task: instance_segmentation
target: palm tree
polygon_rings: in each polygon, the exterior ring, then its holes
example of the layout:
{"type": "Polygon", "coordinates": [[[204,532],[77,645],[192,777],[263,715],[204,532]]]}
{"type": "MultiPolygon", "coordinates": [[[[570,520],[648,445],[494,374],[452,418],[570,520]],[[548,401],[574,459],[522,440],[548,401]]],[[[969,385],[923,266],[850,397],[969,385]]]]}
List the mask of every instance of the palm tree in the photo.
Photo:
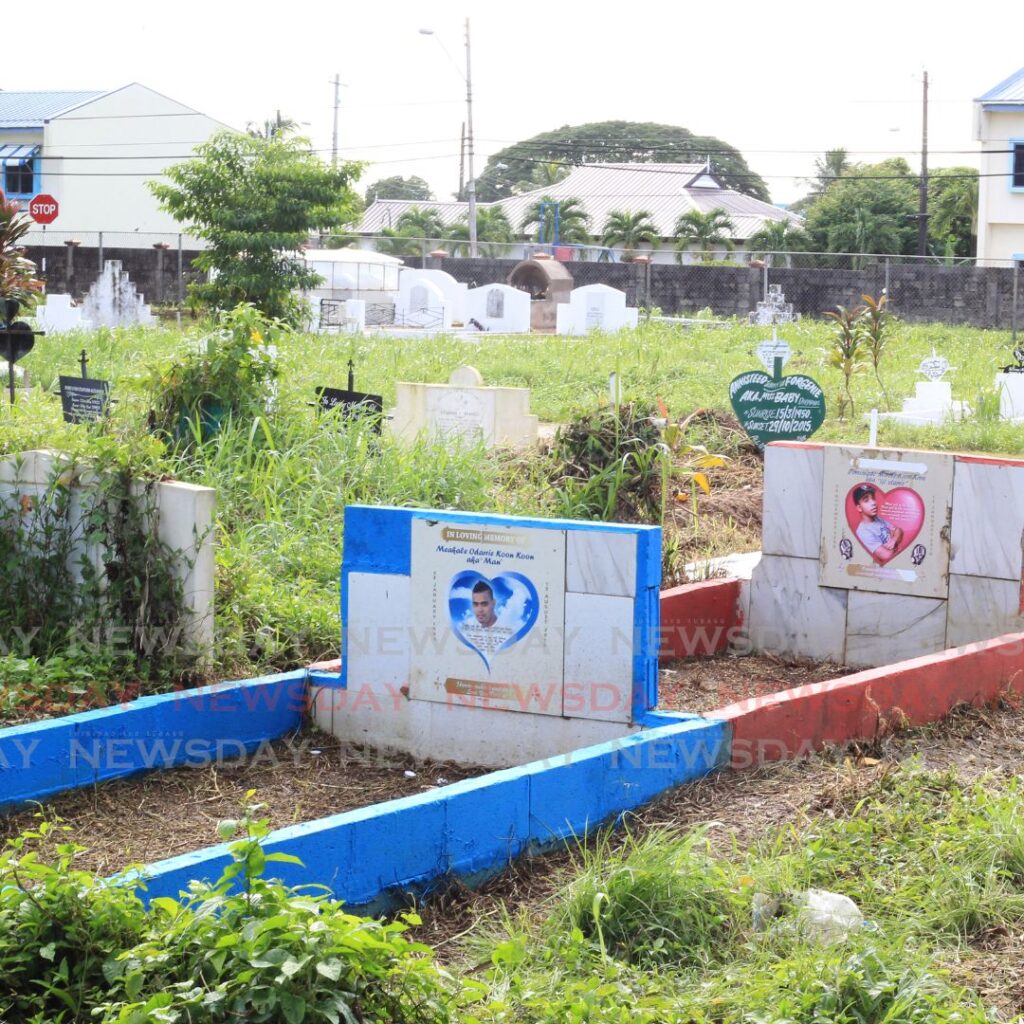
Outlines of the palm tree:
{"type": "MultiPolygon", "coordinates": [[[[771,255],[804,250],[809,242],[809,236],[789,219],[781,219],[773,221],[766,221],[760,230],[747,240],[747,246],[751,257],[763,256],[771,266],[771,255]]],[[[788,266],[791,262],[787,254],[786,261],[788,266]]]]}
{"type": "Polygon", "coordinates": [[[568,244],[585,244],[590,241],[589,228],[589,218],[580,199],[576,198],[558,199],[545,195],[531,205],[526,212],[520,224],[520,230],[531,234],[530,228],[536,224],[536,240],[541,243],[562,242],[568,244]],[[556,207],[558,212],[558,237],[555,239],[555,221],[556,207]]]}
{"type": "Polygon", "coordinates": [[[413,205],[407,208],[398,218],[395,225],[400,233],[407,229],[418,232],[418,237],[428,240],[438,239],[444,235],[444,228],[440,214],[436,208],[413,205]]]}
{"type": "Polygon", "coordinates": [[[261,127],[252,122],[247,123],[247,132],[250,136],[270,140],[278,139],[290,134],[298,129],[298,122],[288,117],[282,117],[281,111],[277,110],[274,120],[266,119],[261,127]]]}
{"type": "Polygon", "coordinates": [[[843,175],[851,166],[845,148],[837,148],[832,150],[827,150],[823,157],[816,159],[815,164],[816,177],[810,182],[816,196],[822,195],[835,180],[843,175]]]}
{"type": "MultiPolygon", "coordinates": [[[[498,205],[490,207],[477,207],[477,241],[483,243],[511,243],[513,239],[512,227],[504,210],[498,205]]],[[[452,247],[453,254],[468,250],[469,234],[468,213],[460,222],[447,230],[445,241],[452,241],[458,243],[452,247]]],[[[480,250],[482,254],[489,256],[500,256],[503,250],[500,244],[494,244],[490,246],[483,245],[480,250]]]]}
{"type": "Polygon", "coordinates": [[[726,211],[720,208],[716,208],[706,213],[696,210],[689,211],[679,216],[674,227],[674,236],[676,237],[677,261],[682,262],[683,253],[693,245],[697,245],[703,262],[712,262],[714,246],[720,246],[731,252],[734,246],[730,233],[736,230],[726,211]]]}
{"type": "Polygon", "coordinates": [[[660,239],[657,229],[653,223],[651,211],[643,210],[633,213],[626,211],[616,210],[609,213],[602,232],[601,244],[608,247],[621,247],[631,254],[642,242],[656,247],[660,239]]]}
{"type": "Polygon", "coordinates": [[[978,228],[978,203],[979,181],[977,170],[965,167],[936,169],[931,178],[929,203],[931,210],[929,226],[933,239],[952,248],[954,255],[971,256],[975,253],[978,228]]]}

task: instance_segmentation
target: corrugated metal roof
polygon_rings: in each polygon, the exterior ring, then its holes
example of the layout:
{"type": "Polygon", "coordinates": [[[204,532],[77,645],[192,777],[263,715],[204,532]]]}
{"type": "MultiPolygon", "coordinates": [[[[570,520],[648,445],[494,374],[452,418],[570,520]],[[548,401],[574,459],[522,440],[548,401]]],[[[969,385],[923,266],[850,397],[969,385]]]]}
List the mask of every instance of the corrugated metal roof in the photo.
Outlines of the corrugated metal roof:
{"type": "Polygon", "coordinates": [[[986,103],[1001,103],[1024,104],[1024,68],[1022,68],[978,98],[977,102],[986,103]]]}
{"type": "MultiPolygon", "coordinates": [[[[560,182],[491,204],[478,204],[479,207],[502,206],[516,233],[529,207],[546,195],[554,199],[579,198],[590,218],[589,232],[598,236],[612,211],[648,211],[660,235],[671,239],[676,221],[680,215],[692,210],[709,211],[720,207],[728,213],[736,228],[733,238],[740,240],[748,238],[762,228],[767,221],[789,220],[801,223],[796,215],[750,196],[721,187],[711,188],[692,184],[706,176],[705,164],[587,164],[576,167],[560,182]]],[[[455,202],[432,203],[424,201],[378,200],[366,210],[358,229],[362,234],[378,234],[383,227],[394,226],[403,212],[411,206],[436,209],[446,227],[465,219],[467,204],[455,202]]]]}
{"type": "Polygon", "coordinates": [[[26,92],[0,91],[0,128],[41,128],[47,120],[66,110],[89,100],[104,95],[102,91],[44,91],[26,92]]]}

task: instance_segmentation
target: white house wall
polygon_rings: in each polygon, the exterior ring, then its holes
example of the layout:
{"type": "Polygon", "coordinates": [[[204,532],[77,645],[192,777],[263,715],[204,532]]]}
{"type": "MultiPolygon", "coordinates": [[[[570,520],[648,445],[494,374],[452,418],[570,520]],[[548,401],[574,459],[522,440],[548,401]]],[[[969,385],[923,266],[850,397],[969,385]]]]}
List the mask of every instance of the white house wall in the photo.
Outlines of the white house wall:
{"type": "MultiPolygon", "coordinates": [[[[65,232],[105,232],[108,246],[131,246],[133,239],[113,237],[118,233],[177,233],[183,229],[170,215],[162,212],[146,184],[147,180],[167,180],[159,177],[164,167],[191,157],[194,147],[223,126],[205,115],[139,85],[130,85],[65,113],[47,124],[44,136],[41,190],[57,197],[61,211],[51,230],[65,232]]],[[[139,239],[140,246],[150,246],[154,239],[139,239]]]]}
{"type": "Polygon", "coordinates": [[[979,199],[978,258],[984,260],[1011,260],[1014,253],[1024,252],[1024,192],[1011,191],[1008,175],[1011,168],[1011,156],[1008,152],[1010,139],[1024,140],[1024,112],[984,111],[980,115],[978,132],[982,147],[979,199]]]}

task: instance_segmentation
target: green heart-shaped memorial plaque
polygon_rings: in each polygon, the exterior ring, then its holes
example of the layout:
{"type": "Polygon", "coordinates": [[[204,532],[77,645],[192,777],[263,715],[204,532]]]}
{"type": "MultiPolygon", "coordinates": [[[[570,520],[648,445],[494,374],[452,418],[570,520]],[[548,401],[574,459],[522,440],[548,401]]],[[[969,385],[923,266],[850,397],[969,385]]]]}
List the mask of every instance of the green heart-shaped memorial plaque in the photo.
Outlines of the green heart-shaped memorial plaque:
{"type": "Polygon", "coordinates": [[[751,371],[735,377],[730,385],[730,400],[736,415],[749,437],[761,448],[771,440],[804,440],[811,436],[824,422],[826,412],[824,394],[820,386],[810,377],[798,374],[774,378],[761,371],[751,371]]]}

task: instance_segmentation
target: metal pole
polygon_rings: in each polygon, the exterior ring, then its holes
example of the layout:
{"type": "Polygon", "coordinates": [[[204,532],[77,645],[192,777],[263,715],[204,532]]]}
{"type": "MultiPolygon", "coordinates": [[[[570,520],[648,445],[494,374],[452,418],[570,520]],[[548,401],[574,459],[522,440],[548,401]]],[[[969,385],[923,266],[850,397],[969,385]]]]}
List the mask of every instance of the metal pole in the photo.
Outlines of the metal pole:
{"type": "Polygon", "coordinates": [[[338,148],[338,121],[340,101],[340,74],[336,73],[335,77],[333,81],[334,90],[333,124],[332,145],[332,168],[337,168],[338,148]]]}
{"type": "Polygon", "coordinates": [[[927,255],[928,232],[928,161],[927,156],[928,134],[928,74],[925,70],[923,77],[922,141],[921,171],[919,191],[918,236],[917,255],[922,257],[927,255]]]}
{"type": "Polygon", "coordinates": [[[10,329],[10,322],[7,325],[7,354],[9,395],[11,407],[15,404],[16,397],[15,392],[14,357],[14,345],[13,334],[10,329]]]}
{"type": "Polygon", "coordinates": [[[466,76],[467,127],[467,163],[468,177],[467,188],[470,254],[471,258],[478,257],[477,233],[476,188],[474,166],[474,145],[472,111],[471,56],[470,31],[470,22],[467,16],[465,24],[466,76]]]}
{"type": "Polygon", "coordinates": [[[1020,261],[1014,261],[1013,266],[1012,291],[1011,330],[1011,340],[1015,347],[1017,339],[1017,330],[1018,318],[1017,314],[1018,294],[1018,288],[1020,261]]]}

